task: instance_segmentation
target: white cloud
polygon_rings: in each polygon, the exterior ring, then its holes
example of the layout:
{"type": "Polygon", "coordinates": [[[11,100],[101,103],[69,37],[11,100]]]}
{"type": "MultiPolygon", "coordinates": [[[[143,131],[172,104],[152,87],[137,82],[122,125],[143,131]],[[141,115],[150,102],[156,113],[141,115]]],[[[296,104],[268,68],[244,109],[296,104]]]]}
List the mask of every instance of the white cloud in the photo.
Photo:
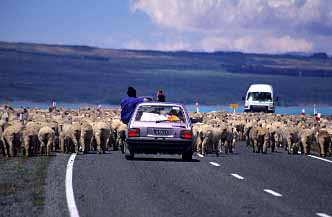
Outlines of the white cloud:
{"type": "MultiPolygon", "coordinates": [[[[320,47],[318,37],[322,35],[332,35],[332,0],[192,0],[188,1],[182,0],[136,0],[131,3],[131,7],[132,11],[141,11],[147,14],[157,26],[164,30],[175,31],[179,34],[187,34],[186,38],[180,42],[175,38],[173,42],[175,48],[179,48],[213,50],[220,49],[233,50],[231,49],[252,52],[277,52],[300,51],[310,51],[318,47],[320,47]],[[200,34],[201,38],[193,40],[187,33],[200,34]]],[[[168,45],[167,49],[173,47],[168,45]]]]}
{"type": "Polygon", "coordinates": [[[271,53],[294,52],[294,51],[301,52],[307,52],[312,50],[313,45],[309,42],[303,39],[297,39],[289,37],[290,36],[281,37],[265,36],[264,38],[247,36],[233,39],[218,37],[212,36],[214,37],[207,37],[202,39],[199,44],[200,46],[200,50],[202,50],[210,52],[219,50],[230,51],[244,51],[242,52],[248,51],[258,53],[263,53],[267,52],[271,53]]]}

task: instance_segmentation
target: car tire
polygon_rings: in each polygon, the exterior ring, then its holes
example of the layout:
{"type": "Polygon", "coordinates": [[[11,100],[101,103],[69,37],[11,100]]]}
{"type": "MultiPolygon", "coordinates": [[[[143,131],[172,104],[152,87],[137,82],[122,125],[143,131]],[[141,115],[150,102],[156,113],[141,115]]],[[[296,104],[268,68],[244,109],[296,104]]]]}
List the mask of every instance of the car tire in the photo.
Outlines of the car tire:
{"type": "Polygon", "coordinates": [[[120,146],[121,153],[124,154],[125,153],[124,148],[126,142],[122,142],[122,144],[120,146]]]}
{"type": "Polygon", "coordinates": [[[126,142],[124,145],[124,150],[125,158],[128,160],[133,160],[134,158],[134,152],[130,151],[128,147],[128,145],[126,142]]]}
{"type": "Polygon", "coordinates": [[[188,151],[183,153],[182,154],[182,160],[185,161],[191,161],[192,159],[192,153],[193,155],[192,151],[188,151]]]}

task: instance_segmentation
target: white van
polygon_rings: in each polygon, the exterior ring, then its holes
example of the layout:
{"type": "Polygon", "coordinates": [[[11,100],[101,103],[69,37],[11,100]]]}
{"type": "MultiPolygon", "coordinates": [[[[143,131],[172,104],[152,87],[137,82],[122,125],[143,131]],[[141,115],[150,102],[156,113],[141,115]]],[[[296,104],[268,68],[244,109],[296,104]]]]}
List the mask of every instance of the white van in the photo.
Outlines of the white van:
{"type": "MultiPolygon", "coordinates": [[[[252,84],[249,88],[247,92],[246,97],[243,99],[245,100],[244,107],[244,111],[247,112],[265,112],[274,113],[275,109],[274,94],[272,86],[268,84],[252,84]]],[[[278,101],[278,97],[277,96],[276,101],[278,101]]]]}

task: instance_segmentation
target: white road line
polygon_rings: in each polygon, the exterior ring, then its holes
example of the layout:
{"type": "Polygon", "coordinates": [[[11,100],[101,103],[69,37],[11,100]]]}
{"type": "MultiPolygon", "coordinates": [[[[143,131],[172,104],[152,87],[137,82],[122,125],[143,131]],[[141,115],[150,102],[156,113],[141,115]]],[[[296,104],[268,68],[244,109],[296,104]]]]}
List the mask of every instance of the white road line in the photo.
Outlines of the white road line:
{"type": "Polygon", "coordinates": [[[218,167],[221,165],[215,162],[208,162],[212,165],[218,167]]]}
{"type": "Polygon", "coordinates": [[[264,191],[274,196],[278,197],[282,197],[282,194],[279,193],[269,189],[264,189],[264,191]]]}
{"type": "Polygon", "coordinates": [[[79,217],[79,213],[76,206],[73,189],[72,183],[73,171],[74,160],[75,160],[76,155],[75,153],[71,155],[68,161],[66,171],[65,185],[66,191],[66,195],[68,210],[69,208],[70,217],[79,217]]]}
{"type": "Polygon", "coordinates": [[[332,216],[329,215],[325,213],[316,213],[317,216],[324,217],[332,217],[332,216]]]}
{"type": "MultiPolygon", "coordinates": [[[[330,163],[332,163],[332,161],[327,159],[312,155],[306,155],[309,157],[324,161],[330,163]]],[[[301,154],[300,150],[299,152],[298,150],[298,154],[301,154]]]]}
{"type": "Polygon", "coordinates": [[[236,178],[242,180],[245,178],[237,174],[233,174],[233,172],[231,175],[236,178]]]}
{"type": "Polygon", "coordinates": [[[327,162],[332,163],[332,161],[324,158],[319,157],[312,155],[307,155],[310,157],[321,160],[327,162]]]}
{"type": "Polygon", "coordinates": [[[204,155],[198,153],[197,156],[202,157],[200,158],[204,158],[204,155]]]}

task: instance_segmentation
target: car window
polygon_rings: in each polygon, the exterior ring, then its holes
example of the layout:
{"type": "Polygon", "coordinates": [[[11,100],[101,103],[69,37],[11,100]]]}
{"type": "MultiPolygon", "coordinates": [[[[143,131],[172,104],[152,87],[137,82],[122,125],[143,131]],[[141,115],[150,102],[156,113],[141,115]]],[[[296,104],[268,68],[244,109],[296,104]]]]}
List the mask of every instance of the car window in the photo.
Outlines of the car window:
{"type": "Polygon", "coordinates": [[[181,107],[177,106],[170,106],[150,105],[143,105],[138,108],[138,110],[135,119],[135,121],[149,122],[156,122],[160,121],[165,122],[169,121],[170,122],[185,122],[185,118],[183,109],[181,107]]]}

